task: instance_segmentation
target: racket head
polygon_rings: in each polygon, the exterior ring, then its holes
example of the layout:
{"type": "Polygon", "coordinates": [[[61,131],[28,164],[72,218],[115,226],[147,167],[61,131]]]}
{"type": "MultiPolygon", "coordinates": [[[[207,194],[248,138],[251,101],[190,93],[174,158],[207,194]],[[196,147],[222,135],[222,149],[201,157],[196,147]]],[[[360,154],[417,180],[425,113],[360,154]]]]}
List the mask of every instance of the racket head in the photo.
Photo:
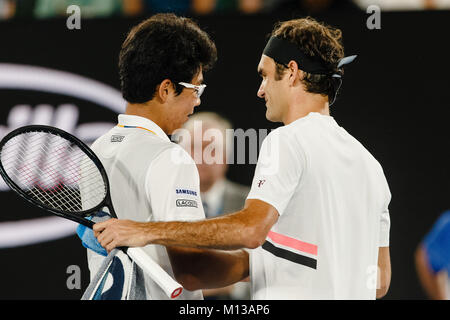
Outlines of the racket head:
{"type": "Polygon", "coordinates": [[[0,174],[11,189],[27,201],[38,207],[54,214],[71,220],[91,228],[94,223],[86,218],[106,206],[110,209],[111,214],[115,216],[111,203],[108,178],[102,163],[89,147],[76,137],[60,129],[54,127],[41,125],[29,125],[14,130],[6,135],[0,142],[0,174]],[[86,209],[81,202],[81,189],[79,183],[83,183],[82,179],[86,180],[77,168],[82,165],[89,171],[89,178],[94,181],[93,185],[98,188],[90,205],[86,209]],[[70,175],[69,184],[67,177],[68,173],[70,175]],[[77,163],[83,160],[83,164],[77,163]],[[24,169],[28,174],[23,173],[24,169]]]}

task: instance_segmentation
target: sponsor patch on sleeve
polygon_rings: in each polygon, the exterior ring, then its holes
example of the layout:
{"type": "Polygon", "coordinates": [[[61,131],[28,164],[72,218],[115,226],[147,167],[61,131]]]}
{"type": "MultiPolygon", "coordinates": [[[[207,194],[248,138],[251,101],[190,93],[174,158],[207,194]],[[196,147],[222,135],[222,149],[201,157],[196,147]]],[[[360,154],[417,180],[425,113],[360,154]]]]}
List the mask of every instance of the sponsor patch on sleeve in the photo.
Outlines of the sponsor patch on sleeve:
{"type": "Polygon", "coordinates": [[[196,196],[199,194],[195,191],[187,189],[183,189],[179,188],[180,189],[176,189],[176,194],[180,194],[187,195],[196,196]]]}
{"type": "Polygon", "coordinates": [[[198,204],[197,201],[189,199],[176,199],[176,206],[179,207],[193,207],[198,208],[198,204]]]}

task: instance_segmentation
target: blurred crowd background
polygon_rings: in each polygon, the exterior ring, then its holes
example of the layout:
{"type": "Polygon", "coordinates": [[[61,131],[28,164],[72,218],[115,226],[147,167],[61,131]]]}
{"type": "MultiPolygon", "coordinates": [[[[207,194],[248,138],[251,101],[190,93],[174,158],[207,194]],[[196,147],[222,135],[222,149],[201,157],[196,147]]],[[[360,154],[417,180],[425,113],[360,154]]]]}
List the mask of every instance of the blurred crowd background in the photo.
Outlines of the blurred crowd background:
{"type": "Polygon", "coordinates": [[[384,11],[429,10],[435,10],[450,9],[450,0],[0,0],[0,20],[19,18],[28,18],[45,19],[66,16],[66,10],[69,5],[78,5],[82,10],[84,18],[123,17],[141,16],[158,12],[174,12],[180,14],[202,15],[235,13],[244,14],[253,14],[278,11],[301,10],[308,14],[316,14],[331,10],[353,9],[358,10],[364,10],[371,5],[377,5],[384,11]]]}

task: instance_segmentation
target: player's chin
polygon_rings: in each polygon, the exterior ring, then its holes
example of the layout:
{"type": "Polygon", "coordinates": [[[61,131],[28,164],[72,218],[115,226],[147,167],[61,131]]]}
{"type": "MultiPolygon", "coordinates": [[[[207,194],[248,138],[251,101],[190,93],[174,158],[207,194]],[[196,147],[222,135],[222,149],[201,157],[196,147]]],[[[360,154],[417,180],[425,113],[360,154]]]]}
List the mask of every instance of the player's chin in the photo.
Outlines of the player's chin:
{"type": "Polygon", "coordinates": [[[191,115],[186,115],[182,121],[181,120],[180,127],[181,127],[189,120],[189,116],[191,115]]]}
{"type": "Polygon", "coordinates": [[[277,120],[275,116],[270,110],[271,109],[267,108],[266,113],[266,119],[272,122],[276,122],[277,120]]]}
{"type": "Polygon", "coordinates": [[[188,118],[194,114],[194,110],[191,111],[191,112],[186,115],[185,120],[183,123],[183,124],[187,121],[190,119],[188,118]]]}
{"type": "Polygon", "coordinates": [[[182,119],[181,117],[180,119],[176,126],[178,127],[176,129],[182,128],[183,126],[189,119],[190,114],[185,115],[182,119]]]}

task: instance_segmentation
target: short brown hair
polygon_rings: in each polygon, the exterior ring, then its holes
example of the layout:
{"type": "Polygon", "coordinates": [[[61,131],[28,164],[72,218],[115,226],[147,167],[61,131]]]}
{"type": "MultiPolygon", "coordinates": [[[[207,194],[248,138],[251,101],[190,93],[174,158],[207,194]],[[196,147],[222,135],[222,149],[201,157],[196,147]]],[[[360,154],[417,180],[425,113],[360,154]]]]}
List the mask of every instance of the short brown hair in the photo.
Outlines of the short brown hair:
{"type": "MultiPolygon", "coordinates": [[[[287,21],[276,24],[271,36],[277,36],[296,44],[304,53],[312,57],[319,57],[330,71],[330,75],[323,75],[306,73],[302,81],[307,92],[315,93],[328,96],[329,98],[334,97],[336,89],[331,74],[336,73],[342,75],[342,70],[338,70],[337,66],[339,62],[344,56],[344,50],[342,42],[342,34],[341,30],[326,25],[317,21],[310,17],[297,19],[287,21]]],[[[276,62],[276,79],[280,80],[287,67],[276,62]]]]}

